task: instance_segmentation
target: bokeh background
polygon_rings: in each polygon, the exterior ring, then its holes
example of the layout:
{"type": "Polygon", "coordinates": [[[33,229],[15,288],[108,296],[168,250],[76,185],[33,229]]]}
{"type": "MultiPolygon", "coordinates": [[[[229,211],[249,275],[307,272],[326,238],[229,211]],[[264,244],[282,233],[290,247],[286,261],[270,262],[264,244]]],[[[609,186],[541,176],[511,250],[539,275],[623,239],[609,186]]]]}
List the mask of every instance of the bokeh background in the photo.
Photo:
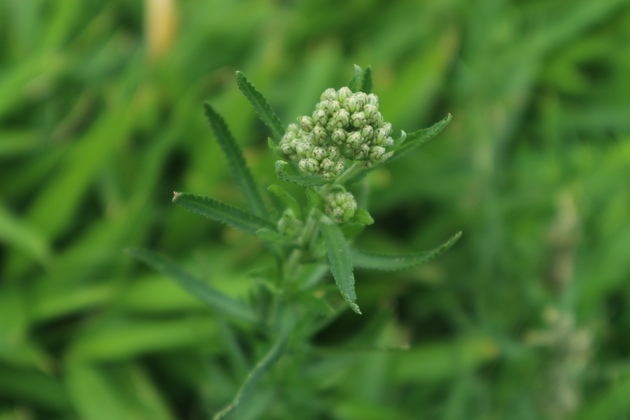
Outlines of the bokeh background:
{"type": "Polygon", "coordinates": [[[142,1],[2,0],[0,4],[0,420],[61,419],[205,419],[231,399],[258,353],[246,343],[266,341],[251,331],[231,327],[167,279],[124,254],[126,247],[141,246],[167,254],[220,290],[243,300],[256,290],[256,281],[246,275],[265,259],[263,244],[170,204],[173,190],[207,195],[240,206],[243,202],[204,118],[201,105],[207,99],[224,115],[262,186],[276,182],[265,129],[235,85],[234,70],[241,70],[268,98],[285,124],[310,111],[325,87],[343,87],[352,76],[354,64],[372,67],[383,114],[397,130],[415,131],[453,113],[448,129],[418,152],[372,174],[372,213],[377,222],[359,237],[362,248],[392,253],[428,250],[462,229],[463,239],[440,259],[410,271],[387,273],[357,271],[357,292],[364,315],[343,314],[313,340],[314,353],[299,363],[288,357],[260,383],[236,419],[467,419],[627,419],[630,415],[630,7],[628,0],[347,0],[152,0],[142,1]]]}

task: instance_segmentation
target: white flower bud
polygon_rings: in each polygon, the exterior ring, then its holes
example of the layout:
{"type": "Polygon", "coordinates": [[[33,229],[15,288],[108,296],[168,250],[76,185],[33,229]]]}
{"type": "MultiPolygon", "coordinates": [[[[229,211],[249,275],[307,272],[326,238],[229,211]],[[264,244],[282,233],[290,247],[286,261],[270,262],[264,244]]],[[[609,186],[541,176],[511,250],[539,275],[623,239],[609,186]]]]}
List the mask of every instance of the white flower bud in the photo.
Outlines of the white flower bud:
{"type": "Polygon", "coordinates": [[[367,94],[363,92],[358,92],[353,96],[356,98],[359,107],[358,110],[361,110],[367,102],[367,94]]]}
{"type": "Polygon", "coordinates": [[[301,159],[298,164],[300,169],[305,172],[312,174],[313,174],[317,173],[319,164],[318,163],[315,159],[311,158],[307,158],[305,159],[301,159]]]}
{"type": "Polygon", "coordinates": [[[372,138],[374,134],[374,130],[372,126],[368,125],[365,125],[361,130],[360,132],[362,137],[366,140],[364,141],[370,141],[372,138]]]}
{"type": "Polygon", "coordinates": [[[321,110],[317,110],[312,114],[312,118],[315,123],[322,126],[323,127],[325,127],[328,119],[327,113],[325,111],[321,110]]]}
{"type": "Polygon", "coordinates": [[[357,128],[361,128],[365,126],[367,123],[367,121],[363,112],[356,112],[351,115],[351,121],[353,126],[357,128]]]}
{"type": "Polygon", "coordinates": [[[360,133],[358,132],[351,132],[347,137],[346,142],[346,146],[351,150],[355,151],[359,149],[362,142],[362,138],[360,133]]]}
{"type": "Polygon", "coordinates": [[[352,95],[352,91],[347,87],[341,87],[337,93],[337,100],[342,104],[340,105],[345,106],[346,102],[347,99],[352,95]]]}
{"type": "Polygon", "coordinates": [[[344,191],[329,193],[326,197],[325,212],[338,223],[342,223],[350,219],[355,213],[357,208],[357,204],[352,194],[344,191]]]}
{"type": "Polygon", "coordinates": [[[323,148],[319,147],[314,147],[312,151],[312,153],[311,157],[318,161],[320,161],[326,156],[326,152],[323,148]]]}
{"type": "Polygon", "coordinates": [[[299,158],[305,158],[309,156],[312,152],[312,147],[309,143],[305,142],[297,142],[295,146],[295,150],[299,158]]]}
{"type": "Polygon", "coordinates": [[[328,158],[333,159],[337,159],[335,158],[339,157],[339,150],[338,148],[334,146],[330,146],[327,150],[327,154],[328,158]]]}
{"type": "Polygon", "coordinates": [[[333,160],[329,158],[326,158],[321,161],[320,168],[322,169],[323,173],[333,171],[335,164],[333,160]]]}
{"type": "Polygon", "coordinates": [[[384,140],[383,145],[383,146],[387,148],[393,146],[394,144],[394,139],[392,137],[388,137],[384,140]]]}
{"type": "Polygon", "coordinates": [[[386,153],[386,149],[384,147],[380,146],[375,146],[369,149],[369,160],[375,163],[379,163],[385,160],[386,153]]]}
{"type": "Polygon", "coordinates": [[[363,111],[366,117],[366,118],[370,124],[374,124],[376,120],[376,115],[378,112],[378,110],[376,106],[371,104],[368,104],[363,107],[363,111]]]}
{"type": "Polygon", "coordinates": [[[318,125],[316,125],[315,127],[314,125],[312,132],[311,132],[314,144],[320,146],[324,144],[326,140],[327,136],[327,134],[326,130],[322,127],[318,125]]]}
{"type": "Polygon", "coordinates": [[[369,95],[368,93],[366,100],[367,104],[369,104],[375,107],[377,107],[379,106],[379,102],[378,98],[375,94],[371,93],[369,95]]]}
{"type": "Polygon", "coordinates": [[[355,113],[361,109],[360,103],[355,95],[351,95],[346,101],[345,106],[347,110],[351,113],[355,113]]]}
{"type": "Polygon", "coordinates": [[[387,122],[380,125],[382,126],[378,127],[385,130],[387,136],[391,135],[392,131],[392,127],[391,123],[387,122]]]}
{"type": "Polygon", "coordinates": [[[280,149],[283,154],[287,156],[289,156],[295,153],[295,150],[292,148],[290,143],[284,143],[284,142],[280,144],[280,149]]]}
{"type": "Polygon", "coordinates": [[[349,124],[350,120],[350,114],[347,110],[342,108],[333,115],[333,120],[339,128],[345,127],[349,124]]]}
{"type": "Polygon", "coordinates": [[[366,144],[361,144],[359,148],[357,149],[356,154],[356,159],[363,159],[367,158],[370,150],[370,147],[366,144]]]}
{"type": "Polygon", "coordinates": [[[371,123],[376,127],[380,127],[383,123],[383,118],[381,113],[377,111],[375,114],[375,116],[373,118],[374,121],[371,123]]]}
{"type": "Polygon", "coordinates": [[[298,120],[300,123],[301,127],[304,132],[309,132],[313,129],[314,125],[314,124],[313,120],[309,117],[307,116],[303,116],[298,118],[298,120]]]}
{"type": "Polygon", "coordinates": [[[337,161],[333,169],[333,173],[337,176],[341,174],[344,171],[345,167],[345,160],[341,161],[337,161]]]}
{"type": "Polygon", "coordinates": [[[347,132],[341,128],[337,128],[332,134],[331,139],[335,144],[340,145],[344,143],[347,137],[347,132]]]}
{"type": "Polygon", "coordinates": [[[327,88],[322,94],[320,98],[322,101],[325,100],[331,100],[329,101],[337,100],[337,92],[332,88],[327,88]]]}
{"type": "Polygon", "coordinates": [[[385,141],[388,135],[387,130],[382,128],[375,129],[373,142],[375,145],[384,146],[385,141]]]}
{"type": "Polygon", "coordinates": [[[329,105],[328,110],[329,114],[333,115],[335,113],[341,109],[341,103],[335,100],[331,100],[333,101],[329,101],[329,105]]]}

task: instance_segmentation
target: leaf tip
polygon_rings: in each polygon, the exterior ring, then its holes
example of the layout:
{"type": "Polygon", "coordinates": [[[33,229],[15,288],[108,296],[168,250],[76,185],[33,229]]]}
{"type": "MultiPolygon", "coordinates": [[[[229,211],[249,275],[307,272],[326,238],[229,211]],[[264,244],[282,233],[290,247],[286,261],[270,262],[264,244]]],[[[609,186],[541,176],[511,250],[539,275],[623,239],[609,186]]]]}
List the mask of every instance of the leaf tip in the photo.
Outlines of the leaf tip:
{"type": "Polygon", "coordinates": [[[359,306],[356,303],[350,302],[349,301],[349,305],[352,310],[359,315],[362,315],[362,311],[361,313],[359,306]]]}

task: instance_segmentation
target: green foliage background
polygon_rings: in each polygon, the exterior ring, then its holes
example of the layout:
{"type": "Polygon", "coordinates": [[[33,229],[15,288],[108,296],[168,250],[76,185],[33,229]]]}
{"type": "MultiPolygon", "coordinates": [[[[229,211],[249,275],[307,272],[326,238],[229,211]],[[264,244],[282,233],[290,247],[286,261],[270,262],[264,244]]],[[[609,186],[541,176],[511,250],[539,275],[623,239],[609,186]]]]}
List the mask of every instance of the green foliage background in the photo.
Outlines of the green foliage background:
{"type": "Polygon", "coordinates": [[[314,338],[307,357],[289,352],[254,391],[236,419],[626,419],[630,414],[630,116],[630,6],[626,0],[435,0],[291,1],[181,0],[177,5],[179,22],[171,47],[149,58],[144,13],[148,3],[139,1],[3,0],[0,13],[0,419],[204,419],[227,403],[270,341],[223,319],[169,281],[125,255],[123,249],[136,245],[163,252],[227,294],[245,301],[260,285],[249,273],[267,262],[261,243],[171,205],[172,190],[204,194],[239,206],[243,203],[203,116],[202,102],[208,100],[224,115],[262,186],[276,181],[266,131],[236,87],[233,71],[240,70],[268,97],[285,124],[310,111],[325,87],[342,87],[352,75],[352,64],[372,65],[381,111],[397,130],[415,131],[453,113],[454,119],[442,134],[419,152],[373,174],[372,213],[377,222],[359,237],[364,250],[402,252],[428,250],[461,229],[465,236],[439,260],[409,271],[390,273],[357,272],[357,294],[364,316],[347,311],[314,338]]]}

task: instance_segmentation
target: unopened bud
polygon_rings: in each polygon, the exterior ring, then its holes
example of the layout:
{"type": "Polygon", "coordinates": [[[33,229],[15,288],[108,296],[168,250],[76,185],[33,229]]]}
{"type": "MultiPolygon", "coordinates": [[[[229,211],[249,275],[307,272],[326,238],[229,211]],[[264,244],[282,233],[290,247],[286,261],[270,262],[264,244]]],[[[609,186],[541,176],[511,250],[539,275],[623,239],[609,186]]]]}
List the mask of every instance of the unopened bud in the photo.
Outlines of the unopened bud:
{"type": "Polygon", "coordinates": [[[367,123],[367,121],[363,112],[356,112],[351,115],[351,117],[352,125],[357,128],[359,128],[364,127],[367,123]]]}
{"type": "Polygon", "coordinates": [[[325,111],[321,110],[317,110],[313,113],[312,117],[313,121],[317,124],[322,125],[320,126],[325,127],[326,124],[328,119],[327,114],[325,111]]]}
{"type": "Polygon", "coordinates": [[[331,138],[334,144],[340,145],[343,144],[346,140],[347,136],[347,132],[341,128],[337,128],[332,134],[331,138]]]}
{"type": "Polygon", "coordinates": [[[322,94],[320,99],[323,100],[331,100],[329,101],[337,100],[337,92],[332,88],[327,88],[322,94]]]}
{"type": "Polygon", "coordinates": [[[339,128],[345,127],[349,124],[350,120],[350,114],[347,110],[342,108],[333,115],[333,120],[339,128]]]}
{"type": "Polygon", "coordinates": [[[341,87],[337,93],[337,100],[342,104],[340,105],[345,106],[346,104],[347,99],[352,95],[352,91],[347,87],[341,87]]]}
{"type": "Polygon", "coordinates": [[[305,172],[313,174],[317,173],[318,167],[318,163],[315,159],[311,158],[307,158],[305,159],[301,159],[298,164],[300,169],[305,172]]]}
{"type": "Polygon", "coordinates": [[[314,123],[312,119],[307,116],[303,116],[298,118],[298,120],[300,123],[302,130],[306,132],[310,132],[313,128],[314,127],[314,123]]]}

